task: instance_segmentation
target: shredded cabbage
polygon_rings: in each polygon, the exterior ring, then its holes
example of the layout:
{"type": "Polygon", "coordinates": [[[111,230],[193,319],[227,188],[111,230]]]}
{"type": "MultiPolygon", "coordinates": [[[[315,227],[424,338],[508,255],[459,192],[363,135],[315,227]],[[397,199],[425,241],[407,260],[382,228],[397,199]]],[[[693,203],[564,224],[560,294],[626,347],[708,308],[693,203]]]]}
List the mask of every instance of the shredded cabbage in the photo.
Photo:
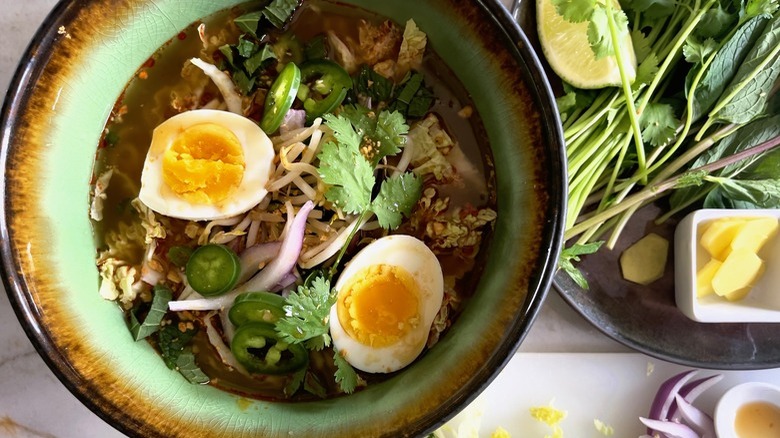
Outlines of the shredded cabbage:
{"type": "Polygon", "coordinates": [[[157,220],[154,212],[140,201],[140,199],[136,198],[130,204],[139,212],[141,219],[141,223],[146,233],[144,238],[144,242],[147,246],[152,243],[154,239],[164,239],[167,234],[164,225],[157,220]]]}
{"type": "Polygon", "coordinates": [[[438,182],[451,182],[455,177],[454,168],[445,156],[455,144],[451,138],[441,126],[437,116],[429,114],[426,118],[414,125],[408,135],[408,139],[414,146],[414,154],[411,161],[415,173],[420,176],[432,174],[438,182]]]}
{"type": "Polygon", "coordinates": [[[414,20],[410,19],[407,22],[404,30],[402,44],[399,52],[396,75],[402,77],[412,69],[419,70],[422,63],[424,53],[427,41],[427,35],[418,28],[414,20]]]}
{"type": "Polygon", "coordinates": [[[107,195],[105,192],[109,186],[110,180],[113,174],[113,169],[109,169],[99,176],[96,181],[94,188],[94,192],[90,209],[90,217],[96,221],[101,221],[103,218],[103,205],[107,195]]]}

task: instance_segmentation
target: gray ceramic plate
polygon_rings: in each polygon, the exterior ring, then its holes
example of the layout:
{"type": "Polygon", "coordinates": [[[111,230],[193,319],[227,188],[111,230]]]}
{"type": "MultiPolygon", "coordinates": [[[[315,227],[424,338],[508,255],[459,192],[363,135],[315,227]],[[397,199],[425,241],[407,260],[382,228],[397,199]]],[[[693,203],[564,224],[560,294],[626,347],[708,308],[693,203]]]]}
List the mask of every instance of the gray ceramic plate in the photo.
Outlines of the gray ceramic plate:
{"type": "Polygon", "coordinates": [[[350,1],[404,23],[411,16],[428,34],[430,43],[467,88],[483,120],[495,160],[498,220],[481,280],[469,305],[440,343],[412,366],[388,380],[350,396],[318,402],[280,403],[247,400],[212,387],[187,384],[179,374],[168,370],[147,342],[133,343],[117,305],[100,299],[91,226],[88,219],[89,187],[96,146],[108,114],[130,78],[158,47],[200,18],[235,4],[240,0],[85,0],[63,0],[53,11],[33,41],[13,81],[2,112],[1,130],[4,201],[0,210],[4,280],[13,305],[29,337],[63,383],[97,414],[126,434],[141,436],[415,436],[434,429],[480,392],[503,367],[529,329],[550,284],[560,244],[565,187],[561,133],[549,86],[526,39],[498,1],[425,0],[350,1]]]}

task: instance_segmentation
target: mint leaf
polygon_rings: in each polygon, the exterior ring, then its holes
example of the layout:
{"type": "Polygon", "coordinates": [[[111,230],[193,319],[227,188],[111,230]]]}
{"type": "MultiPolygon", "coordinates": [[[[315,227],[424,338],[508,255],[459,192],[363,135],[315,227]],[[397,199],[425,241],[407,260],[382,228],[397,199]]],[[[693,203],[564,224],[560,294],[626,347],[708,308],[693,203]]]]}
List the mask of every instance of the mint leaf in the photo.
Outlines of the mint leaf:
{"type": "Polygon", "coordinates": [[[197,329],[188,329],[182,332],[176,323],[164,326],[158,333],[157,340],[157,345],[160,350],[163,359],[169,369],[175,369],[178,358],[185,348],[191,341],[197,332],[197,329]]]}
{"type": "Polygon", "coordinates": [[[420,198],[422,191],[422,179],[418,177],[412,172],[407,172],[401,175],[392,177],[382,182],[379,193],[372,203],[371,208],[377,217],[381,227],[387,229],[395,229],[400,225],[404,216],[409,216],[413,208],[420,198]]]}
{"type": "Polygon", "coordinates": [[[282,28],[292,15],[297,7],[299,6],[299,0],[273,0],[268,6],[263,9],[262,13],[271,24],[278,28],[282,28]]]}
{"type": "Polygon", "coordinates": [[[172,291],[167,286],[161,285],[156,285],[153,290],[154,295],[151,307],[147,315],[144,319],[143,323],[139,323],[135,312],[130,312],[130,331],[135,342],[145,338],[159,330],[162,321],[167,311],[168,303],[172,298],[172,291]]]}
{"type": "Polygon", "coordinates": [[[337,371],[335,373],[335,381],[339,384],[342,391],[348,394],[353,393],[357,386],[358,380],[357,374],[350,364],[346,360],[339,351],[334,349],[334,362],[337,367],[337,371]]]}
{"type": "Polygon", "coordinates": [[[263,15],[261,11],[257,11],[242,15],[234,19],[234,22],[239,29],[255,37],[257,37],[258,24],[263,15]]]}
{"type": "Polygon", "coordinates": [[[312,281],[310,286],[300,285],[296,291],[290,293],[286,300],[284,308],[286,316],[276,322],[275,328],[282,340],[291,344],[299,343],[320,337],[324,346],[330,346],[329,325],[330,308],[336,301],[335,291],[330,288],[330,281],[319,276],[312,281]]]}
{"type": "Polygon", "coordinates": [[[178,370],[187,381],[194,384],[207,384],[210,380],[208,376],[197,366],[193,352],[189,349],[188,349],[178,356],[176,363],[176,366],[178,370]]]}

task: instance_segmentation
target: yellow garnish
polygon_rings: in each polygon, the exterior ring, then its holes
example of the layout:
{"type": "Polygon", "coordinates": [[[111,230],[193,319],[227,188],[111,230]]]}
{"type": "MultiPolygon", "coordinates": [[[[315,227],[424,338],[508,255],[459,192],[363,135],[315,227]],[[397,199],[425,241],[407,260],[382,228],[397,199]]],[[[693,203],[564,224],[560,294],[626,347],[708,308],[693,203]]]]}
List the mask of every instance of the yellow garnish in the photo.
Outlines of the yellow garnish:
{"type": "Polygon", "coordinates": [[[553,430],[553,434],[545,436],[545,438],[563,438],[563,429],[558,425],[566,416],[568,412],[553,407],[552,401],[546,406],[539,406],[530,408],[530,413],[533,418],[550,426],[553,430]]]}
{"type": "Polygon", "coordinates": [[[503,428],[499,427],[492,433],[490,438],[511,438],[511,436],[509,432],[503,428]]]}
{"type": "Polygon", "coordinates": [[[602,435],[606,436],[610,436],[614,435],[614,428],[598,419],[594,419],[594,425],[597,431],[601,433],[602,435]]]}

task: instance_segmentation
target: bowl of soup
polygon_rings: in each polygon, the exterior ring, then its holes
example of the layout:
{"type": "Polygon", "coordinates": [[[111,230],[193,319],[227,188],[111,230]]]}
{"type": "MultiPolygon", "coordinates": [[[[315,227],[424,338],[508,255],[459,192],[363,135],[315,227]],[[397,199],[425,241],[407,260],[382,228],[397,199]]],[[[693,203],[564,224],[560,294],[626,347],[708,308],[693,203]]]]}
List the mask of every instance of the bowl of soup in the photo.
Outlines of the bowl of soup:
{"type": "Polygon", "coordinates": [[[527,333],[547,292],[560,249],[565,185],[561,133],[550,87],[525,36],[499,2],[376,2],[358,1],[186,2],[141,0],[123,3],[60,1],[36,35],[13,80],[1,114],[4,206],[2,210],[4,285],[29,337],[58,378],[89,408],[119,430],[131,436],[416,436],[431,432],[477,396],[503,367],[527,333]]]}

